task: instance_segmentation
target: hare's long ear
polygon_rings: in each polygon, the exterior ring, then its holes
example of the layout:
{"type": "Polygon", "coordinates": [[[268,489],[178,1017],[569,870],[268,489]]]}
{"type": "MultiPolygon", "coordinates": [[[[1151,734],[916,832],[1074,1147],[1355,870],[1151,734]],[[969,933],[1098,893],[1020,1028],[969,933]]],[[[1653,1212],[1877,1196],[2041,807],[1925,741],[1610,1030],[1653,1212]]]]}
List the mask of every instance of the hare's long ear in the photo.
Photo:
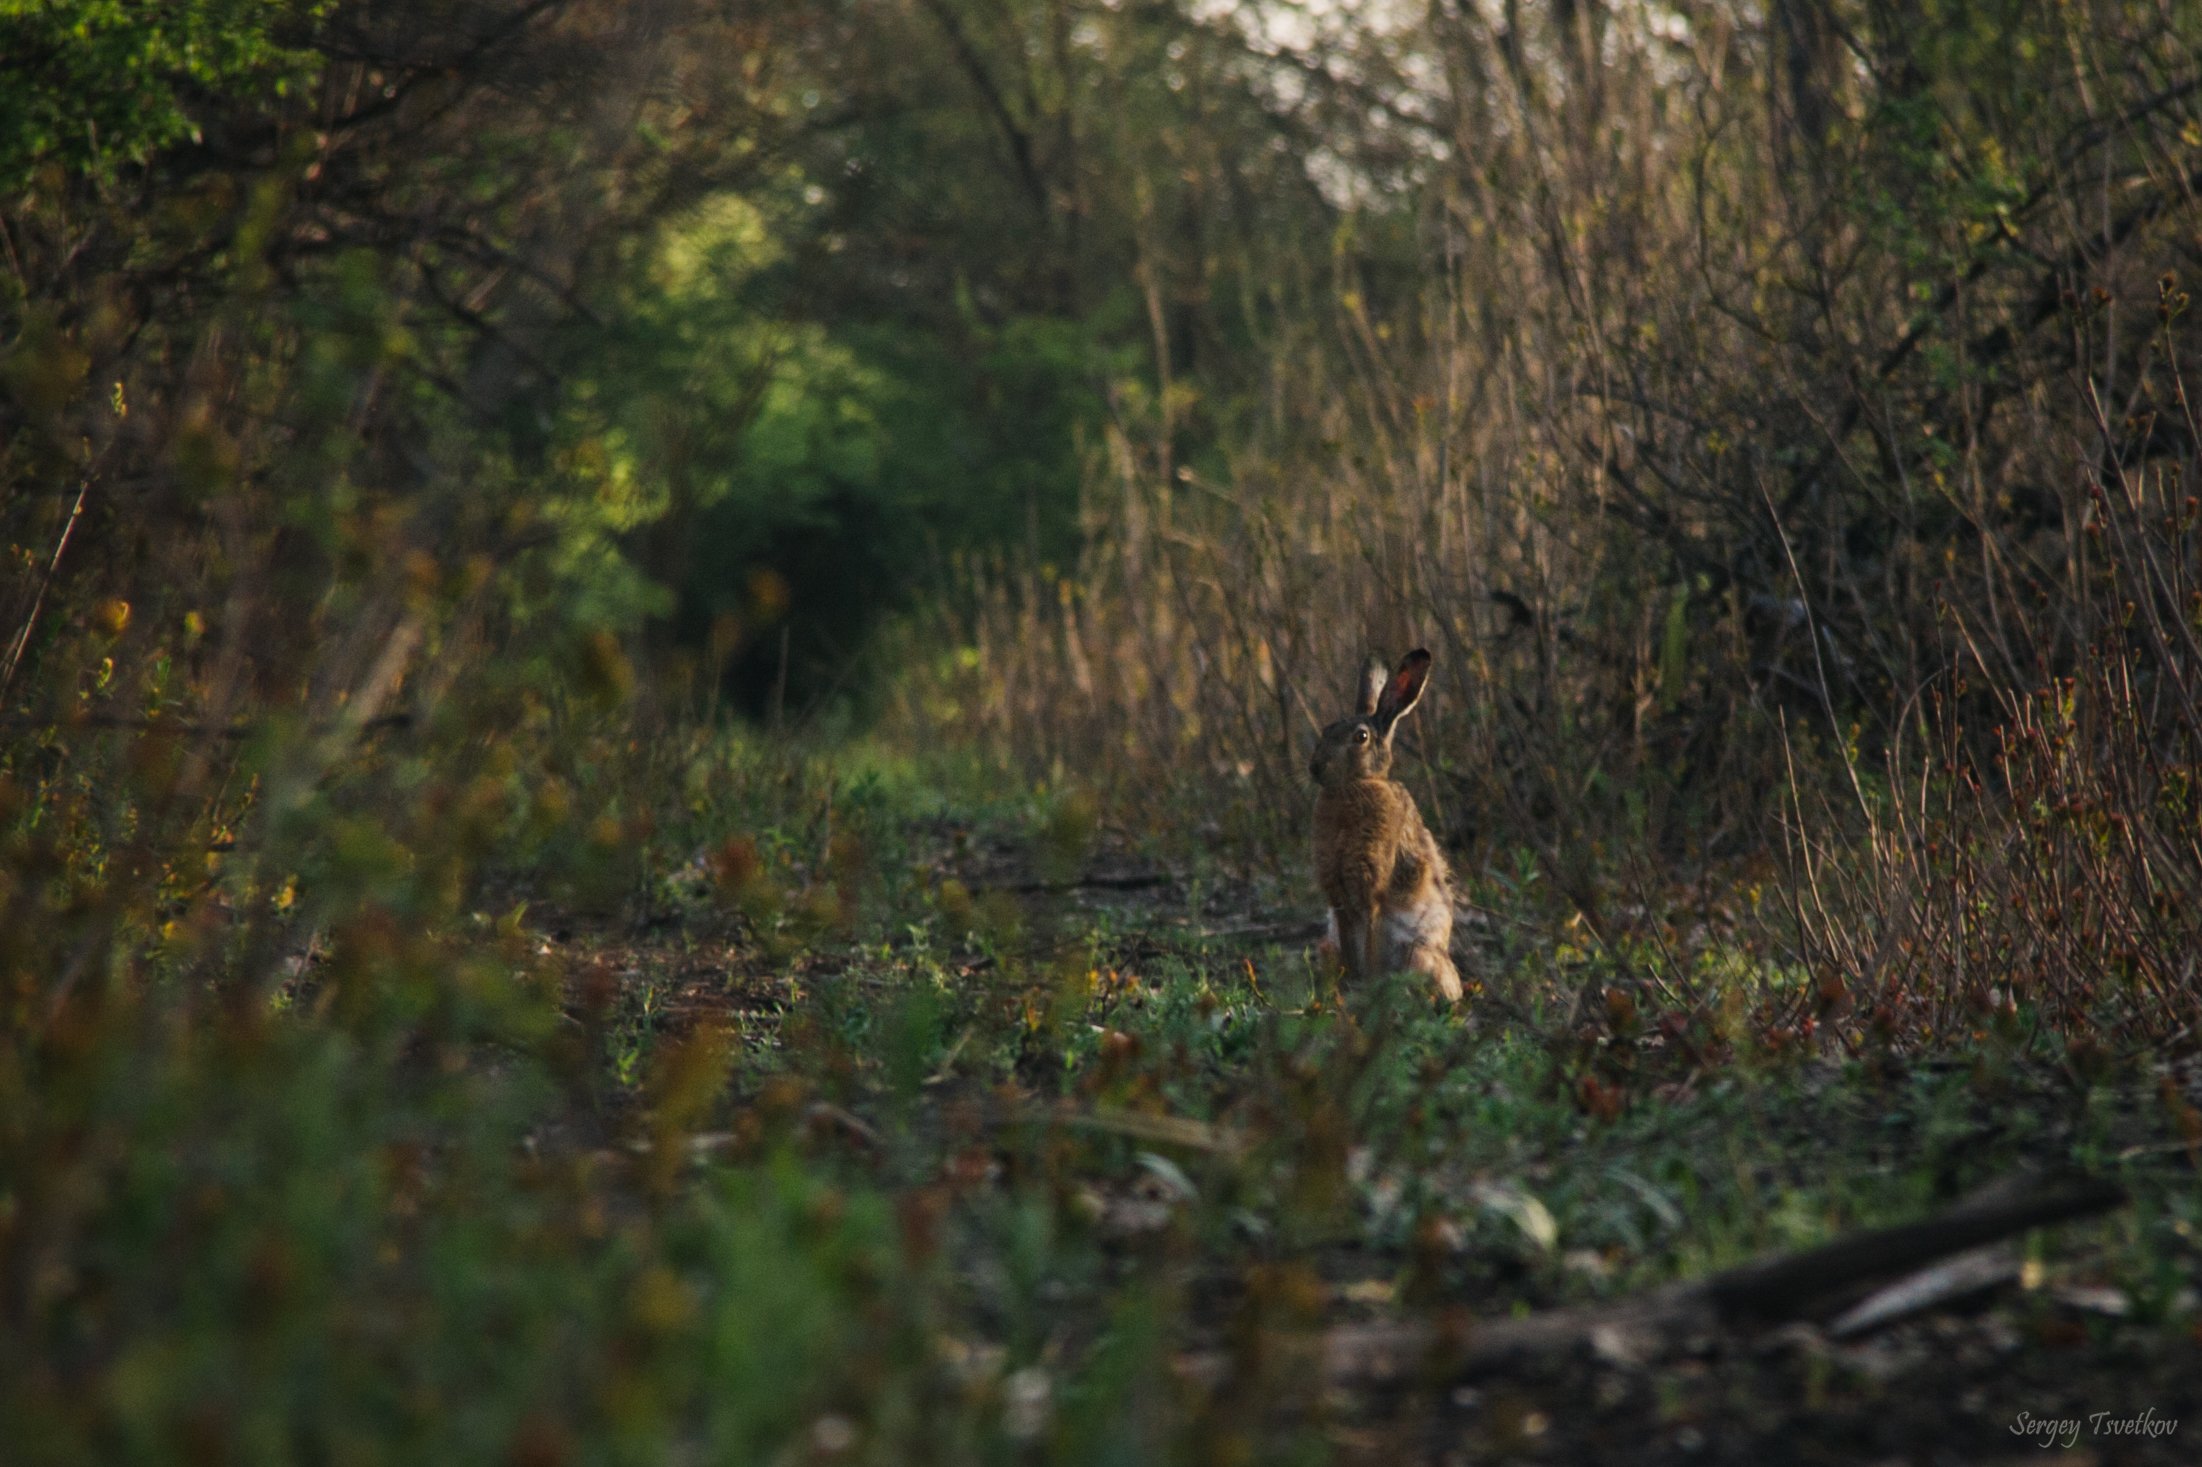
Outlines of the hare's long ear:
{"type": "Polygon", "coordinates": [[[1356,716],[1364,718],[1372,717],[1376,712],[1387,681],[1386,669],[1380,658],[1371,653],[1361,670],[1354,708],[1356,716]]]}
{"type": "Polygon", "coordinates": [[[1380,733],[1388,737],[1395,722],[1414,708],[1420,699],[1428,677],[1431,655],[1426,649],[1417,648],[1405,657],[1383,687],[1376,702],[1373,719],[1380,733]]]}

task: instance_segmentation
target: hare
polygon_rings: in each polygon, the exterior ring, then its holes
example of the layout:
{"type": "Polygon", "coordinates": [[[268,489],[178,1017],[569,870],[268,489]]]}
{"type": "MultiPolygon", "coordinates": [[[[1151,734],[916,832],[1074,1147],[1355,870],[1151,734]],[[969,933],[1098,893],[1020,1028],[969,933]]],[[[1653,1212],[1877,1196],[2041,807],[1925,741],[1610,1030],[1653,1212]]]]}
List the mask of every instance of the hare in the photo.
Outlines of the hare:
{"type": "Polygon", "coordinates": [[[1427,681],[1431,655],[1418,647],[1387,678],[1381,661],[1372,658],[1362,674],[1353,715],[1330,725],[1319,735],[1310,766],[1317,785],[1313,846],[1318,884],[1331,911],[1326,943],[1334,943],[1349,978],[1363,981],[1394,970],[1426,973],[1448,1002],[1459,1003],[1463,986],[1449,951],[1453,915],[1451,871],[1406,788],[1389,779],[1393,733],[1399,719],[1415,707],[1427,681]]]}

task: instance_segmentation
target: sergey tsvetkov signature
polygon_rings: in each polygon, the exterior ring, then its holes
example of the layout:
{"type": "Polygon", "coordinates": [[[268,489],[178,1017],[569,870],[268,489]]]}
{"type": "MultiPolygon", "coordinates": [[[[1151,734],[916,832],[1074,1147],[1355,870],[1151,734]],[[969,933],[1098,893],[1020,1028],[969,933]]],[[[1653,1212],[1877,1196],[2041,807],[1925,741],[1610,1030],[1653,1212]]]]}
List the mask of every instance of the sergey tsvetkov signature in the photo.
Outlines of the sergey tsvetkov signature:
{"type": "Polygon", "coordinates": [[[2030,1438],[2041,1448],[2072,1448],[2083,1434],[2092,1437],[2122,1437],[2152,1439],[2168,1437],[2178,1430],[2179,1419],[2159,1416],[2152,1406],[2136,1415],[2121,1415],[2107,1411],[2098,1411],[2085,1416],[2038,1417],[2024,1410],[2018,1413],[2009,1429],[2014,1434],[2030,1438]]]}

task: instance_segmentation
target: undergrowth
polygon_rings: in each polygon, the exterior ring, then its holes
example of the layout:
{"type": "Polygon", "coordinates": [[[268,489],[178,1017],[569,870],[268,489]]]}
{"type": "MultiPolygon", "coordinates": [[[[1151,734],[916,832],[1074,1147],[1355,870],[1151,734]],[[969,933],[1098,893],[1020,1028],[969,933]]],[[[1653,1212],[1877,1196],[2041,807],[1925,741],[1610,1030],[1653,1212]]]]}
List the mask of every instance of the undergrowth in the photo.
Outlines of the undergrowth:
{"type": "MultiPolygon", "coordinates": [[[[1999,1030],[1942,1063],[1830,1058],[1777,1038],[1766,996],[1788,982],[1736,924],[1699,923],[1696,952],[1559,935],[1529,906],[1492,912],[1477,995],[1456,1015],[1406,984],[1341,995],[1291,932],[1306,903],[1289,882],[1250,886],[1197,853],[1129,842],[1086,817],[1077,791],[961,781],[875,750],[838,757],[710,740],[684,754],[684,807],[656,815],[616,909],[545,899],[422,920],[396,901],[342,913],[309,889],[295,899],[329,925],[264,991],[237,991],[191,966],[103,964],[59,998],[19,981],[0,1074],[0,1259],[6,1260],[0,1417],[30,1461],[1107,1461],[1367,1457],[1371,1417],[1321,1400],[1308,1357],[1264,1343],[1342,1320],[1452,1310],[1483,1317],[1608,1297],[1919,1213],[2019,1164],[2079,1163],[2125,1181],[2137,1202],[2125,1218],[2036,1243],[2043,1281],[2018,1317],[2047,1340],[2067,1327],[2047,1288],[2067,1278],[2118,1291],[2128,1330],[2174,1342],[2193,1324],[2197,1253],[2183,1082],[2143,1067],[2078,1069],[2023,1033],[1999,1030]],[[1202,1348],[1235,1361],[1227,1385],[1196,1382],[1177,1363],[1202,1348]],[[1126,872],[1157,886],[1087,885],[1126,872]]],[[[1387,1408],[1377,1435],[1396,1447],[1449,1407],[1442,1396],[1387,1408]]],[[[238,943],[284,912],[264,902],[224,913],[238,943]]],[[[540,853],[478,888],[542,879],[540,853]]],[[[19,859],[40,807],[17,810],[19,859]]],[[[1836,1398],[1871,1386],[1837,1371],[1836,1398]]]]}

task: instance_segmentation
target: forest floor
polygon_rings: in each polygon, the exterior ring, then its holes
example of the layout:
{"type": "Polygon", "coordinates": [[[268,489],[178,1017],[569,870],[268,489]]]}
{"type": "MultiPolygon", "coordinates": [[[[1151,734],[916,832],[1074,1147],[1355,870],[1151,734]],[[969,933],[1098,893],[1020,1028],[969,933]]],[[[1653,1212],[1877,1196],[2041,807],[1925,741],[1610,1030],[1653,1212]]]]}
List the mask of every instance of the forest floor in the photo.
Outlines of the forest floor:
{"type": "Polygon", "coordinates": [[[1480,886],[1472,998],[1449,1014],[1411,985],[1341,996],[1314,964],[1313,913],[1286,879],[1189,870],[1085,829],[1082,811],[1007,816],[881,813],[708,848],[656,890],[647,921],[625,925],[531,908],[526,929],[569,973],[569,1011],[609,1056],[587,1123],[543,1127],[542,1146],[591,1149],[630,1170],[637,1195],[771,1153],[890,1203],[907,1265],[939,1277],[932,1375],[987,1395],[1019,1457],[1111,1457],[1079,1444],[1099,1431],[1120,1459],[1729,1463],[2187,1462],[2202,1454],[2202,1196],[2194,1182],[2202,1069],[2153,1057],[2068,1056],[2035,1036],[1984,1031],[1926,1055],[1778,1045],[1754,1036],[1750,1007],[1783,982],[1778,966],[1748,951],[1722,899],[1693,897],[1685,948],[1598,943],[1525,915],[1518,890],[1480,886]],[[2055,1187],[2076,1174],[2114,1185],[2126,1200],[2072,1221],[1875,1265],[1793,1298],[1634,1327],[1628,1305],[1735,1267],[1930,1218],[1983,1187],[2055,1187]],[[732,1070],[723,1098],[678,1125],[664,1121],[665,1075],[697,1051],[732,1070]],[[1516,1353],[1480,1348],[1557,1320],[1563,1339],[1516,1353]],[[1871,1294],[1887,1318],[1841,1317],[1871,1294]]]}

